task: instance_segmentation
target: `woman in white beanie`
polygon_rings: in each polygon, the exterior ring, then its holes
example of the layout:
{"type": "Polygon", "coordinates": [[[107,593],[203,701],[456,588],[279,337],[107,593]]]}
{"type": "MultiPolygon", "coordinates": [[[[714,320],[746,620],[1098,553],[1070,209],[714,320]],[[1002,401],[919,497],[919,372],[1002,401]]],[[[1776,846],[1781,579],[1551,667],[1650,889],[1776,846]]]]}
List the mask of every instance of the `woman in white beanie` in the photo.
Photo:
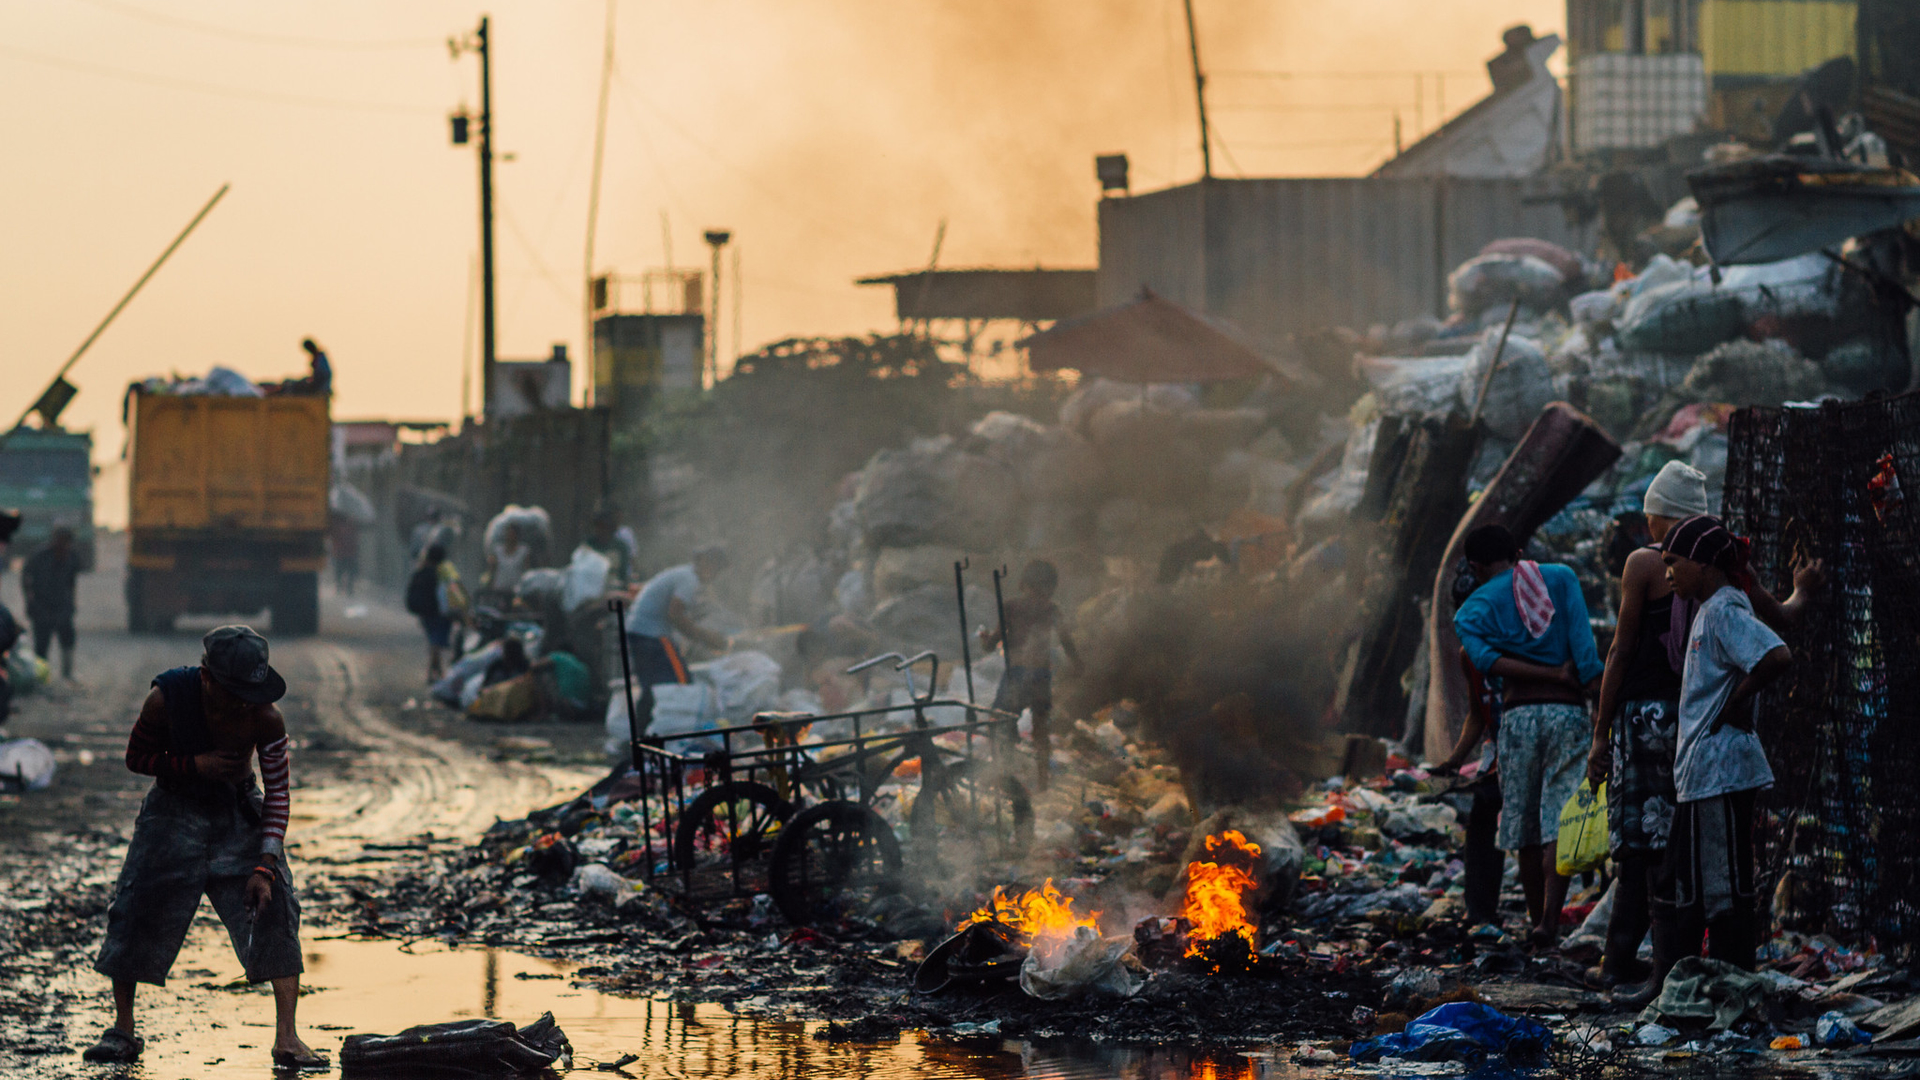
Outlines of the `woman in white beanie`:
{"type": "MultiPolygon", "coordinates": [[[[1670,883],[1658,881],[1676,804],[1674,772],[1678,707],[1688,634],[1695,605],[1674,595],[1658,545],[1680,520],[1710,512],[1705,474],[1680,461],[1667,463],[1648,487],[1643,506],[1653,545],[1631,553],[1622,572],[1620,612],[1601,685],[1587,776],[1594,785],[1607,782],[1612,854],[1616,869],[1615,895],[1601,972],[1602,981],[1614,984],[1632,983],[1648,974],[1635,958],[1642,937],[1652,928],[1657,952],[1670,929],[1653,916],[1652,897],[1666,895],[1670,883]]],[[[1759,617],[1779,630],[1791,625],[1825,578],[1820,562],[1795,567],[1793,596],[1783,605],[1756,584],[1749,593],[1759,617]]]]}

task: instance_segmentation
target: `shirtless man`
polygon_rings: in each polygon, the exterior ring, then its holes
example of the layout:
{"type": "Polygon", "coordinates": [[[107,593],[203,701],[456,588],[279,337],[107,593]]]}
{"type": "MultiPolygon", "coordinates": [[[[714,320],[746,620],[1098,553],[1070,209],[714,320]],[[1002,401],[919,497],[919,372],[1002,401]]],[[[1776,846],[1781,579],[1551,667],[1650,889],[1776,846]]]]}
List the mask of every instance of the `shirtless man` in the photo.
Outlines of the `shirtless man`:
{"type": "Polygon", "coordinates": [[[112,979],[117,1021],[84,1056],[91,1061],[125,1062],[137,1059],[145,1044],[135,1033],[133,1007],[137,982],[163,985],[204,895],[213,902],[250,982],[271,981],[275,997],[277,1029],[271,1059],[279,1069],[325,1070],[330,1064],[299,1039],[294,1021],[303,962],[298,934],[298,905],[282,851],[289,810],[290,767],[284,719],[273,703],[286,693],[285,680],[268,664],[268,642],[247,626],[222,626],[205,635],[201,665],[171,669],[156,677],[130,738],[126,760],[131,771],[156,778],[143,803],[108,915],[107,935],[94,968],[112,979]],[[264,792],[253,782],[252,761],[257,752],[264,792]]]}
{"type": "MultiPolygon", "coordinates": [[[[1077,671],[1082,665],[1077,648],[1052,599],[1058,584],[1058,572],[1051,562],[1035,559],[1022,570],[1019,595],[1005,603],[1005,654],[1007,667],[991,708],[1018,715],[1022,710],[1031,710],[1034,751],[1037,762],[1037,789],[1046,790],[1050,779],[1050,717],[1052,702],[1052,642],[1057,633],[1062,649],[1077,671]]],[[[999,633],[983,629],[978,633],[983,646],[990,650],[1002,644],[999,633]]]]}

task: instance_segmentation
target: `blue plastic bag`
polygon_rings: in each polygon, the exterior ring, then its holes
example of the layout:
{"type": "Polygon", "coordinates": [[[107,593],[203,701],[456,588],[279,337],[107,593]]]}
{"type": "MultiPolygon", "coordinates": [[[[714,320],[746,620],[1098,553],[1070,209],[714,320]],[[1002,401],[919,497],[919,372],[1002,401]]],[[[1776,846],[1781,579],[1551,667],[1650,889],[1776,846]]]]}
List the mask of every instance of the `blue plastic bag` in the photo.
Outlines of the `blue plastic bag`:
{"type": "Polygon", "coordinates": [[[1510,1017],[1486,1005],[1467,1001],[1444,1004],[1414,1019],[1402,1032],[1353,1043],[1349,1054],[1357,1062],[1371,1062],[1390,1057],[1424,1061],[1478,1061],[1492,1054],[1515,1059],[1538,1058],[1552,1042],[1552,1033],[1542,1025],[1523,1018],[1510,1017]]]}

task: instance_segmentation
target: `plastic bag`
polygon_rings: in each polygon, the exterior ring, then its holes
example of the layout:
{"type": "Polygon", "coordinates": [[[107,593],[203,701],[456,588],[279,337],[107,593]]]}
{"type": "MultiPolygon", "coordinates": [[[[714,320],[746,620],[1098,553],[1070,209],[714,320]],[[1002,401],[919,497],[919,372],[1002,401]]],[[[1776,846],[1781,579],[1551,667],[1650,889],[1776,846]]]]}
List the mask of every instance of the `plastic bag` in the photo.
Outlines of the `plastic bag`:
{"type": "Polygon", "coordinates": [[[1506,306],[1517,298],[1523,306],[1539,312],[1550,309],[1561,299],[1567,281],[1552,264],[1531,255],[1489,254],[1474,257],[1461,264],[1448,277],[1449,309],[1472,317],[1496,306],[1506,306]]]}
{"type": "Polygon", "coordinates": [[[1092,927],[1077,927],[1073,938],[1043,938],[1035,943],[1021,967],[1019,980],[1022,990],[1031,996],[1044,1000],[1059,1000],[1081,996],[1089,991],[1128,997],[1138,990],[1141,981],[1124,965],[1123,958],[1134,944],[1131,936],[1118,935],[1104,938],[1092,927]]]}
{"type": "Polygon", "coordinates": [[[55,760],[51,750],[43,743],[31,737],[0,742],[0,789],[19,790],[42,790],[50,785],[55,772],[55,760]]]}
{"type": "Polygon", "coordinates": [[[608,557],[583,544],[575,549],[565,573],[566,577],[562,600],[565,611],[572,612],[589,603],[597,602],[606,592],[612,565],[608,557]]]}
{"type": "MultiPolygon", "coordinates": [[[[681,736],[714,728],[719,718],[713,688],[703,683],[681,684],[668,683],[653,685],[654,705],[651,721],[641,734],[645,736],[681,736]]],[[[629,747],[629,723],[625,693],[616,691],[610,698],[604,720],[607,737],[604,749],[610,756],[624,755],[629,747]]],[[[721,742],[714,738],[697,739],[673,738],[668,748],[681,753],[698,753],[705,749],[718,749],[721,742]]],[[[640,708],[640,694],[635,692],[635,708],[640,708]]]]}
{"type": "Polygon", "coordinates": [[[1530,1020],[1507,1016],[1483,1003],[1455,1002],[1439,1006],[1410,1022],[1402,1032],[1352,1043],[1349,1053],[1354,1061],[1369,1062],[1391,1057],[1427,1061],[1477,1061],[1490,1054],[1501,1054],[1509,1058],[1524,1059],[1539,1057],[1554,1040],[1550,1030],[1530,1020]]]}
{"type": "Polygon", "coordinates": [[[1609,849],[1608,813],[1605,782],[1596,791],[1588,781],[1584,781],[1561,810],[1555,870],[1562,876],[1593,870],[1605,862],[1609,849]]]}

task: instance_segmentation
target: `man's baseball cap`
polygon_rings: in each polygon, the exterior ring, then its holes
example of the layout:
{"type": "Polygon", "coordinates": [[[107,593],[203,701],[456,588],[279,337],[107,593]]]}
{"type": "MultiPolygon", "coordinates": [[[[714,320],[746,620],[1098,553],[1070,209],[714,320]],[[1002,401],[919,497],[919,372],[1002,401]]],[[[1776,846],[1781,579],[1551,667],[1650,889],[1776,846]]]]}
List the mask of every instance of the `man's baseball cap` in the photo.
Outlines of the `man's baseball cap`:
{"type": "Polygon", "coordinates": [[[215,628],[204,637],[202,667],[213,681],[243,701],[255,704],[267,704],[279,700],[286,692],[285,680],[268,663],[269,649],[267,640],[250,627],[242,625],[228,625],[215,628]]]}

